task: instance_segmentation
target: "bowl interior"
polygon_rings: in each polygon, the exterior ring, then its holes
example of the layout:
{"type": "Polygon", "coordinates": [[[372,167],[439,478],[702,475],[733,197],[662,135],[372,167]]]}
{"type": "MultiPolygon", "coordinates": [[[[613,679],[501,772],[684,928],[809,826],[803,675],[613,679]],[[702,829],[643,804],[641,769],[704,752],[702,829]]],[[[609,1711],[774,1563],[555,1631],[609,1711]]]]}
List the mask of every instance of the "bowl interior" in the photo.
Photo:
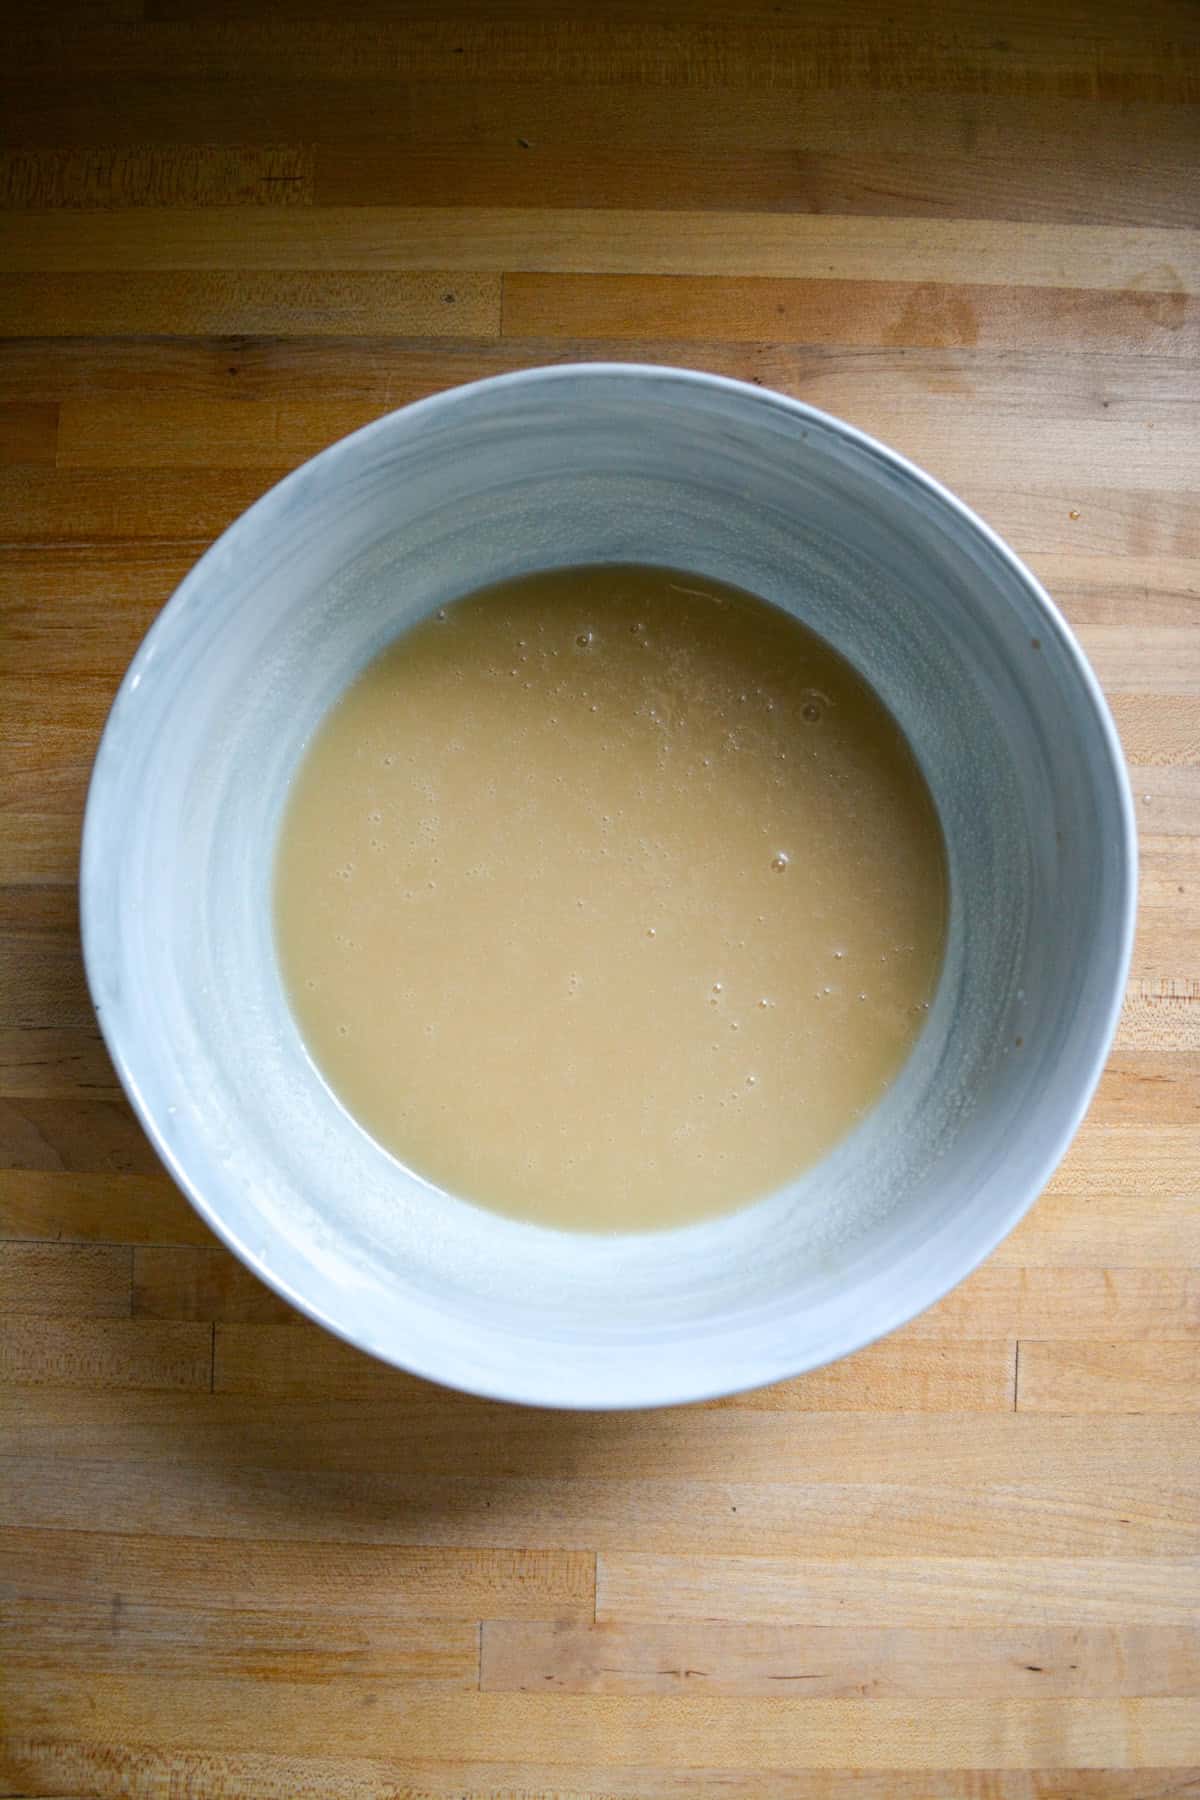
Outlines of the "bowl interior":
{"type": "Polygon", "coordinates": [[[318,1318],[377,1354],[472,1390],[555,1404],[646,1404],[721,1392],[798,1372],[865,1343],[940,1296],[1012,1226],[1062,1152],[1101,1067],[1123,982],[1132,904],[1128,798],[1105,709],[1060,619],[1000,544],[906,465],[835,422],[769,395],[711,378],[594,366],[502,378],[394,414],[305,466],[243,517],[196,567],[147,639],[117,700],[98,759],[84,841],[84,925],[89,974],[109,1044],[162,1154],[211,1221],[258,1270],[318,1318]],[[341,1109],[305,1055],[281,986],[270,932],[274,842],[289,778],[323,712],[378,649],[421,615],[472,588],[537,567],[599,560],[656,562],[732,581],[805,618],[870,679],[909,736],[940,811],[950,869],[951,919],[940,991],[910,1062],[876,1111],[819,1166],[748,1210],[668,1234],[587,1238],[510,1221],[431,1190],[392,1161],[341,1109]]]}

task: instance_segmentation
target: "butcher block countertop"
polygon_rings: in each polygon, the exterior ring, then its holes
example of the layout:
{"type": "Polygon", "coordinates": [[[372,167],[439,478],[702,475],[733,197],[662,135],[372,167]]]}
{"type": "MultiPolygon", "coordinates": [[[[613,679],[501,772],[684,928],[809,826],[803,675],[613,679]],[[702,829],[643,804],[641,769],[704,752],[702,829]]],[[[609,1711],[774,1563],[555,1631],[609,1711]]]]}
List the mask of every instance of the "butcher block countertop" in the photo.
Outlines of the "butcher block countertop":
{"type": "Polygon", "coordinates": [[[72,0],[8,3],[0,81],[0,1795],[198,1800],[1154,1800],[1200,1795],[1200,16],[1193,2],[618,0],[571,9],[537,0],[72,0]],[[1021,552],[1067,612],[1108,693],[1132,769],[1142,840],[1140,928],[1112,1059],[1078,1140],[1023,1225],[958,1292],[886,1342],[820,1373],[727,1403],[622,1417],[548,1414],[463,1399],[378,1365],[302,1321],[218,1246],[165,1176],[121,1094],[95,1029],[80,962],[75,872],[84,789],[107,707],[140,637],[201,550],[268,485],[338,436],[413,398],[493,372],[578,358],[642,359],[724,372],[795,394],[878,435],[952,485],[1021,552]]]}

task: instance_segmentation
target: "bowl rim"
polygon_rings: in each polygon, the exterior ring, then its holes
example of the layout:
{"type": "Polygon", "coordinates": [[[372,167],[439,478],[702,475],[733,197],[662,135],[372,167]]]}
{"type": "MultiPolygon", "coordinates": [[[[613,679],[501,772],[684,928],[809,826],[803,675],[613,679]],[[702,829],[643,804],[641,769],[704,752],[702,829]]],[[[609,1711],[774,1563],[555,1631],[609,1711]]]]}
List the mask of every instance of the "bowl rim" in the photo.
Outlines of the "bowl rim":
{"type": "Polygon", "coordinates": [[[947,487],[898,451],[837,416],[771,388],[702,370],[639,362],[572,361],[505,372],[447,388],[388,412],[327,446],[267,489],[207,546],[152,621],[115,693],[97,744],[84,807],[80,857],[79,908],[84,970],[98,1026],[122,1088],[163,1166],[203,1221],[255,1276],[306,1317],[353,1346],[403,1371],[474,1397],[559,1410],[639,1410],[701,1402],[755,1389],[756,1382],[721,1383],[720,1377],[654,1389],[653,1379],[641,1381],[640,1390],[572,1400],[548,1393],[536,1376],[522,1383],[467,1379],[438,1367],[438,1358],[387,1351],[356,1334],[353,1322],[334,1316],[284,1278],[222,1217],[221,1192],[210,1198],[172,1150],[164,1127],[142,1091],[121,1023],[98,1003],[98,966],[110,937],[94,903],[109,789],[114,782],[112,720],[140,684],[143,672],[188,597],[206,581],[209,565],[263,525],[317,469],[338,480],[339,465],[395,430],[399,420],[410,430],[456,407],[514,387],[629,379],[732,394],[740,401],[824,432],[900,478],[991,552],[1031,601],[1069,661],[1107,758],[1115,792],[1120,843],[1119,947],[1111,968],[1102,1020],[1074,1075],[1074,1094],[1059,1129],[1029,1176],[949,1276],[917,1281],[866,1335],[848,1326],[815,1358],[802,1358],[790,1374],[767,1371],[762,1382],[770,1383],[809,1373],[870,1346],[936,1304],[980,1266],[1029,1211],[1074,1140],[1107,1062],[1124,1000],[1135,934],[1138,868],[1136,819],[1129,775],[1113,718],[1097,677],[1061,611],[1035,575],[999,534],[947,487]]]}

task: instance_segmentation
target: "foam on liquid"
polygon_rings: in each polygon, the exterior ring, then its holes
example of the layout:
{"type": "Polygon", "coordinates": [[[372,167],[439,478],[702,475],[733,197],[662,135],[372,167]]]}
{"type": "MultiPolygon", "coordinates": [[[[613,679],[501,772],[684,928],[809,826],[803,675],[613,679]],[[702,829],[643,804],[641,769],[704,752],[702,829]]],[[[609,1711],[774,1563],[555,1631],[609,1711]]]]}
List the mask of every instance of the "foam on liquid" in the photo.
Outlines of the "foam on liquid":
{"type": "Polygon", "coordinates": [[[789,616],[740,590],[678,571],[610,564],[530,575],[468,596],[408,632],[365,670],[322,723],[293,783],[276,860],[276,938],[289,998],[313,1059],[350,1113],[407,1166],[450,1193],[541,1224],[607,1231],[672,1226],[735,1208],[781,1186],[833,1146],[875,1103],[901,1067],[933,995],[945,937],[946,887],[941,834],[929,794],[900,730],[872,691],[830,647],[789,616]]]}

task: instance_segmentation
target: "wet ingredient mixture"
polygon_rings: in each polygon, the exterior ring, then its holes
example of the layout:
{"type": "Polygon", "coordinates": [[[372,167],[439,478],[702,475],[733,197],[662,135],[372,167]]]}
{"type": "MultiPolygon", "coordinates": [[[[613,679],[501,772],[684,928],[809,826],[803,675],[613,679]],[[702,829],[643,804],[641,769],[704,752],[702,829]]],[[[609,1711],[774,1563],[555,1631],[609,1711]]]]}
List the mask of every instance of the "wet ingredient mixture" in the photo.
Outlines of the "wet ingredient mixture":
{"type": "Polygon", "coordinates": [[[900,729],[872,691],[830,647],[787,614],[746,593],[702,577],[652,567],[607,565],[555,570],[507,582],[451,604],[400,638],[367,668],[323,721],[295,777],[278,846],[276,940],[290,1000],[313,1060],[351,1114],[406,1166],[450,1193],[546,1226],[608,1231],[676,1226],[740,1206],[781,1186],[832,1147],[877,1101],[905,1060],[933,994],[944,944],[946,882],[941,834],[929,793],[900,729]]]}

